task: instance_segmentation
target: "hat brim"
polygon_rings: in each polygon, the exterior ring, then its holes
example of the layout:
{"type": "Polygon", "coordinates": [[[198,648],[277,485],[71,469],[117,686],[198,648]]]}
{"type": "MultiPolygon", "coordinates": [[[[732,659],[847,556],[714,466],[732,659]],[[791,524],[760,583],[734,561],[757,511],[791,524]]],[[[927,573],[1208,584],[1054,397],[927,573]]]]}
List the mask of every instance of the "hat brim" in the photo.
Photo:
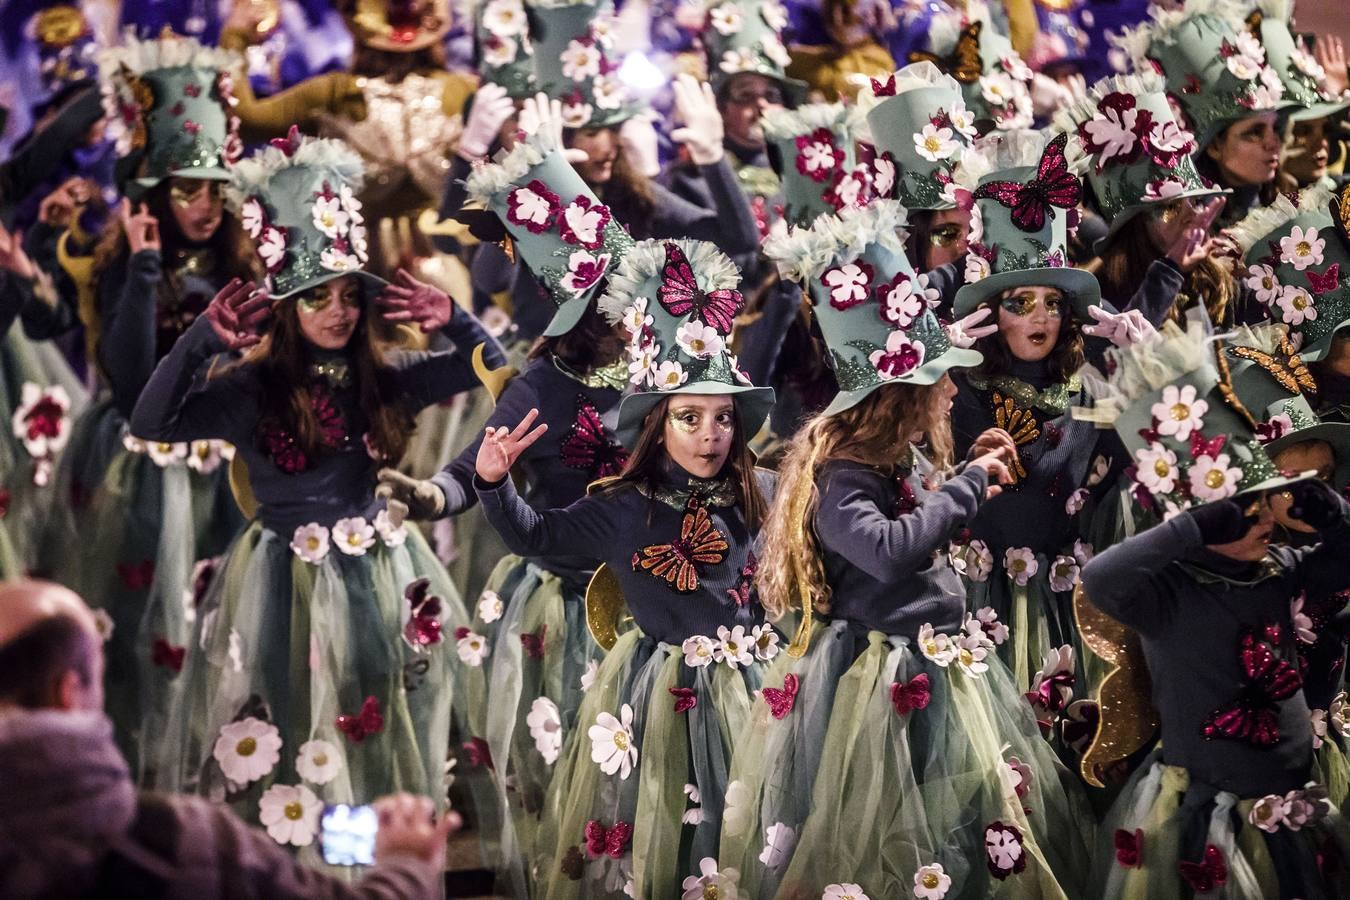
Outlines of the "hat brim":
{"type": "Polygon", "coordinates": [[[1107,233],[1093,243],[1093,252],[1099,255],[1107,248],[1114,237],[1126,224],[1138,215],[1156,207],[1163,207],[1177,200],[1231,195],[1232,190],[1219,188],[1205,188],[1186,191],[1163,199],[1146,201],[1123,208],[1110,222],[1107,233]]]}
{"type": "Polygon", "coordinates": [[[1282,475],[1271,478],[1249,487],[1236,493],[1233,498],[1249,497],[1254,494],[1266,492],[1318,477],[1317,472],[1311,470],[1291,475],[1282,475]]]}
{"type": "Polygon", "coordinates": [[[180,178],[200,180],[225,182],[231,180],[232,174],[221,166],[206,166],[204,167],[191,167],[173,170],[163,175],[158,176],[137,178],[133,180],[134,184],[146,190],[154,187],[166,178],[180,178]]]}
{"type": "Polygon", "coordinates": [[[700,381],[681,386],[677,391],[648,391],[625,394],[620,403],[616,435],[622,444],[631,450],[635,446],[647,416],[660,401],[668,397],[683,395],[699,395],[703,396],[730,395],[734,397],[747,443],[761,430],[775,402],[775,394],[772,388],[729,384],[711,381],[700,381]]]}
{"type": "Polygon", "coordinates": [[[853,390],[839,391],[821,414],[827,416],[837,414],[854,407],[879,388],[891,384],[933,385],[950,369],[974,367],[983,362],[983,355],[976,350],[952,347],[944,353],[904,376],[853,390]]]}
{"type": "Polygon", "coordinates": [[[1306,122],[1326,118],[1341,113],[1350,108],[1350,101],[1324,101],[1290,110],[1287,117],[1289,122],[1306,122]]]}
{"type": "Polygon", "coordinates": [[[1350,319],[1342,321],[1330,332],[1308,346],[1300,349],[1299,355],[1304,362],[1317,362],[1322,360],[1328,353],[1338,333],[1350,327],[1350,319]]]}
{"type": "Polygon", "coordinates": [[[992,274],[976,282],[965,285],[958,290],[954,303],[954,315],[961,317],[969,314],[990,298],[1008,289],[1030,285],[1056,287],[1070,298],[1075,313],[1081,321],[1089,321],[1091,317],[1088,311],[1088,306],[1097,305],[1114,312],[1114,307],[1102,300],[1100,286],[1095,276],[1085,270],[1071,267],[1040,267],[992,274]]]}
{"type": "Polygon", "coordinates": [[[1272,459],[1285,449],[1308,441],[1324,441],[1332,446],[1336,456],[1338,469],[1350,465],[1350,423],[1332,422],[1323,422],[1316,425],[1294,431],[1264,445],[1266,452],[1272,459]]]}
{"type": "Polygon", "coordinates": [[[300,293],[337,279],[349,276],[355,276],[367,287],[377,292],[384,288],[389,283],[378,276],[363,270],[353,270],[349,271],[331,271],[320,274],[283,293],[271,295],[272,300],[282,300],[290,298],[300,293]]]}
{"type": "Polygon", "coordinates": [[[542,333],[544,337],[557,337],[567,333],[575,327],[584,315],[589,305],[591,296],[595,292],[593,289],[582,296],[566,300],[557,310],[542,333]]]}

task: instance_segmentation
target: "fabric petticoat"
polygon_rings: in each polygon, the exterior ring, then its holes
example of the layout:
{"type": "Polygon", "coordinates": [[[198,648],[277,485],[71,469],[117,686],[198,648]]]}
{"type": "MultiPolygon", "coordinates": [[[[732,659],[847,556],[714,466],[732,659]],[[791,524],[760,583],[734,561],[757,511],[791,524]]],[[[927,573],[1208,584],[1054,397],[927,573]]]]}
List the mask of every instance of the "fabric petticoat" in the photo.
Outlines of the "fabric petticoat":
{"type": "Polygon", "coordinates": [[[1320,801],[1316,818],[1293,827],[1275,823],[1269,832],[1252,823],[1253,809],[1262,798],[1244,798],[1192,781],[1186,769],[1165,764],[1158,751],[1133,774],[1113,807],[1100,833],[1093,874],[1094,896],[1146,900],[1200,896],[1257,900],[1261,898],[1329,898],[1350,896],[1350,826],[1330,800],[1320,801]]]}
{"type": "Polygon", "coordinates": [[[733,742],[748,718],[765,663],[755,662],[736,668],[721,662],[695,667],[687,665],[680,647],[656,641],[635,629],[622,634],[604,658],[580,708],[576,726],[556,766],[537,839],[533,877],[536,896],[555,898],[680,897],[684,880],[698,873],[701,861],[716,857],[733,742]],[[605,773],[596,758],[609,758],[613,773],[605,773]]]}
{"type": "Polygon", "coordinates": [[[146,737],[163,734],[171,687],[183,665],[201,594],[193,590],[195,564],[218,557],[244,523],[228,484],[228,466],[221,458],[199,471],[189,466],[186,445],[155,447],[155,455],[128,437],[126,422],[108,398],[93,404],[76,423],[52,488],[57,498],[43,536],[37,571],[71,587],[95,610],[105,627],[105,708],[114,723],[118,743],[143,786],[156,786],[155,775],[141,746],[146,737]]]}
{"type": "Polygon", "coordinates": [[[306,819],[293,838],[281,838],[266,816],[269,800],[283,787],[307,810],[325,804],[365,804],[396,790],[431,796],[443,809],[451,771],[446,767],[453,734],[465,733],[464,725],[453,722],[456,703],[482,703],[483,673],[460,662],[454,635],[470,621],[459,597],[420,534],[410,529],[404,541],[391,547],[379,539],[360,555],[347,555],[334,548],[315,564],[299,558],[284,537],[255,522],[233,543],[199,611],[187,663],[177,684],[173,715],[158,750],[162,787],[229,803],[248,822],[262,822],[280,843],[311,847],[317,822],[306,819]],[[424,577],[429,582],[420,600],[437,604],[416,606],[404,595],[409,585],[424,577]],[[435,641],[416,642],[417,625],[435,641]],[[427,628],[429,617],[438,620],[440,628],[427,628]]]}
{"type": "Polygon", "coordinates": [[[765,692],[739,742],[727,797],[719,865],[736,873],[739,897],[816,900],[832,885],[853,885],[872,899],[943,895],[918,893],[921,883],[936,891],[948,878],[945,897],[1080,897],[1085,885],[1094,824],[1075,777],[1059,763],[1006,669],[992,653],[982,673],[963,671],[955,660],[944,667],[921,655],[907,639],[887,636],[840,620],[818,626],[804,658],[780,657],[765,674],[765,692]]]}

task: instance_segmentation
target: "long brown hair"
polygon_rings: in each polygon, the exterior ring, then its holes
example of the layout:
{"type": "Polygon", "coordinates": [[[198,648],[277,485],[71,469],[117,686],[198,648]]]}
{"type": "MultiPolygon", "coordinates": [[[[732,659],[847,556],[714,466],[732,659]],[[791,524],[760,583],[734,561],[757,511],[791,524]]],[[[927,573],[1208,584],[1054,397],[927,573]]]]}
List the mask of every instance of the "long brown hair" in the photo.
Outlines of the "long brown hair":
{"type": "Polygon", "coordinates": [[[832,415],[817,415],[794,436],[782,464],[775,499],[762,532],[764,551],[756,579],[761,601],[771,620],[778,621],[790,608],[810,608],[826,615],[830,610],[831,590],[825,578],[823,552],[813,524],[820,500],[816,479],[822,465],[833,460],[849,460],[892,473],[908,451],[911,435],[922,433],[926,439],[928,456],[937,470],[949,468],[953,454],[949,419],[940,409],[941,392],[937,385],[884,384],[853,407],[832,415]]]}
{"type": "Polygon", "coordinates": [[[548,355],[554,356],[568,367],[581,374],[588,374],[617,360],[624,351],[626,339],[599,311],[594,303],[588,305],[577,325],[563,335],[539,338],[530,349],[528,359],[534,359],[548,355]]]}
{"type": "MultiPolygon", "coordinates": [[[[1151,212],[1143,211],[1124,224],[1104,248],[1096,265],[1087,267],[1097,275],[1106,298],[1118,306],[1129,301],[1140,285],[1150,265],[1163,256],[1149,234],[1147,223],[1151,212]]],[[[1184,277],[1182,290],[1167,317],[1180,325],[1189,304],[1185,300],[1202,301],[1211,321],[1220,326],[1224,323],[1230,306],[1238,291],[1236,279],[1221,262],[1206,256],[1184,277]]]]}
{"type": "MultiPolygon", "coordinates": [[[[1062,303],[1063,317],[1060,332],[1054,348],[1047,358],[1049,373],[1058,382],[1065,382],[1083,366],[1085,360],[1081,327],[1075,315],[1068,295],[1064,293],[1062,303]]],[[[974,370],[977,375],[985,379],[992,379],[1008,374],[1011,370],[1014,358],[1010,348],[1000,333],[996,332],[977,341],[975,347],[984,357],[983,362],[974,370]]],[[[999,304],[1005,291],[982,304],[993,312],[992,322],[998,322],[999,304]]]]}
{"type": "MultiPolygon", "coordinates": [[[[662,480],[669,458],[663,445],[666,415],[673,395],[662,398],[647,415],[633,451],[619,476],[608,487],[612,490],[628,482],[643,487],[650,496],[662,480]]],[[[754,533],[765,520],[768,508],[758,486],[755,475],[755,458],[749,448],[739,404],[734,404],[735,422],[731,447],[724,470],[730,475],[735,491],[737,505],[750,532],[754,533]]]]}
{"type": "Polygon", "coordinates": [[[652,221],[656,207],[650,180],[635,168],[620,143],[617,150],[609,181],[595,189],[611,211],[615,219],[626,228],[635,240],[653,238],[652,221]]]}
{"type": "MultiPolygon", "coordinates": [[[[278,301],[266,336],[237,363],[226,368],[226,372],[246,365],[257,367],[259,382],[268,387],[263,393],[260,421],[275,425],[294,438],[298,449],[312,459],[324,447],[321,427],[314,409],[308,368],[311,361],[310,346],[303,336],[298,319],[298,296],[278,301]]],[[[349,343],[360,406],[367,420],[369,441],[373,449],[392,465],[402,458],[414,427],[414,417],[395,388],[386,356],[398,345],[397,332],[380,317],[371,315],[372,288],[362,285],[363,299],[360,318],[349,343]]]]}

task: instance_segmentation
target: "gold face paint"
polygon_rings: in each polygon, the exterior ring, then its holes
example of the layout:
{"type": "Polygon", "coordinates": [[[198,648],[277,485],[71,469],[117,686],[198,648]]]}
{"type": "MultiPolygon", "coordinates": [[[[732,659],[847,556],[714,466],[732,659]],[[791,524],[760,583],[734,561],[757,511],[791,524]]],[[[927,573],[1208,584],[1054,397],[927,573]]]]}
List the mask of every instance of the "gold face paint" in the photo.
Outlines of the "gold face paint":
{"type": "MultiPolygon", "coordinates": [[[[1038,298],[1029,294],[1016,294],[1000,301],[1000,307],[1011,314],[1020,317],[1030,316],[1035,310],[1039,302],[1038,298]]],[[[1060,318],[1062,314],[1062,298],[1055,296],[1045,298],[1045,308],[1047,315],[1053,318],[1060,318]]]]}
{"type": "MultiPolygon", "coordinates": [[[[701,411],[691,407],[682,407],[671,410],[667,415],[667,420],[675,429],[688,434],[693,434],[697,432],[701,423],[701,411]]],[[[718,411],[714,421],[718,431],[722,433],[730,433],[734,428],[734,411],[730,408],[718,411]]]]}
{"type": "Polygon", "coordinates": [[[962,228],[960,224],[952,222],[942,225],[934,229],[930,234],[930,241],[933,246],[940,247],[948,247],[957,243],[961,237],[962,228]]]}
{"type": "Polygon", "coordinates": [[[186,209],[203,197],[204,193],[208,194],[213,201],[220,197],[220,185],[215,182],[185,180],[170,184],[170,198],[173,203],[180,208],[186,209]]]}
{"type": "Polygon", "coordinates": [[[298,302],[300,311],[311,315],[326,309],[332,300],[331,294],[326,285],[322,285],[304,292],[298,302]]]}

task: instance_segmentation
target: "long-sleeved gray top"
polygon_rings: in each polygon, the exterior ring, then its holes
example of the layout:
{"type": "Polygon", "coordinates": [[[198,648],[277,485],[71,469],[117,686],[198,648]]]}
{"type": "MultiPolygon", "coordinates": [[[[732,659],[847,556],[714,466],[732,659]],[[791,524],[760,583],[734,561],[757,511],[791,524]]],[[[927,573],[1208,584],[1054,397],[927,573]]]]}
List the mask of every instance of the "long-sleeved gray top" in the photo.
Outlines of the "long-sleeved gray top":
{"type": "Polygon", "coordinates": [[[946,551],[951,540],[970,522],[983,501],[988,482],[987,473],[980,467],[968,467],[935,489],[930,486],[931,468],[920,459],[912,471],[894,476],[862,463],[836,459],[823,465],[816,479],[819,502],[813,525],[824,552],[825,576],[831,590],[831,617],[857,622],[869,629],[914,639],[923,625],[930,624],[939,632],[953,632],[960,627],[965,609],[966,590],[946,551]]]}
{"type": "Polygon", "coordinates": [[[1096,607],[1138,632],[1152,681],[1154,703],[1160,715],[1163,757],[1167,763],[1188,769],[1192,779],[1249,798],[1301,788],[1308,779],[1312,758],[1309,710],[1301,687],[1291,690],[1299,670],[1289,605],[1304,590],[1317,595],[1345,585],[1344,555],[1350,548],[1350,525],[1345,522],[1322,534],[1322,544],[1302,551],[1274,545],[1261,563],[1240,562],[1206,549],[1193,517],[1183,514],[1099,553],[1083,570],[1085,591],[1096,607]],[[1247,725],[1274,728],[1268,745],[1241,735],[1247,725]],[[1206,724],[1226,723],[1207,734],[1206,724]]]}
{"type": "MultiPolygon", "coordinates": [[[[371,521],[383,502],[373,499],[376,471],[382,463],[372,458],[363,439],[369,424],[360,406],[356,385],[331,385],[317,376],[312,390],[326,401],[320,418],[333,445],[310,460],[276,449],[285,444],[286,435],[263,424],[265,393],[278,390],[279,385],[264,383],[256,365],[229,366],[236,361],[216,335],[207,319],[201,317],[187,330],[153,372],[130,419],[132,434],[150,441],[179,442],[215,438],[231,442],[246,465],[263,524],[286,538],[299,526],[313,521],[328,527],[339,518],[361,515],[371,521]]],[[[478,384],[467,356],[474,346],[485,343],[485,358],[491,367],[505,365],[504,353],[473,316],[457,307],[443,332],[456,346],[455,352],[399,351],[387,357],[391,391],[414,412],[478,384]]],[[[315,351],[316,363],[325,357],[315,351]]]]}

